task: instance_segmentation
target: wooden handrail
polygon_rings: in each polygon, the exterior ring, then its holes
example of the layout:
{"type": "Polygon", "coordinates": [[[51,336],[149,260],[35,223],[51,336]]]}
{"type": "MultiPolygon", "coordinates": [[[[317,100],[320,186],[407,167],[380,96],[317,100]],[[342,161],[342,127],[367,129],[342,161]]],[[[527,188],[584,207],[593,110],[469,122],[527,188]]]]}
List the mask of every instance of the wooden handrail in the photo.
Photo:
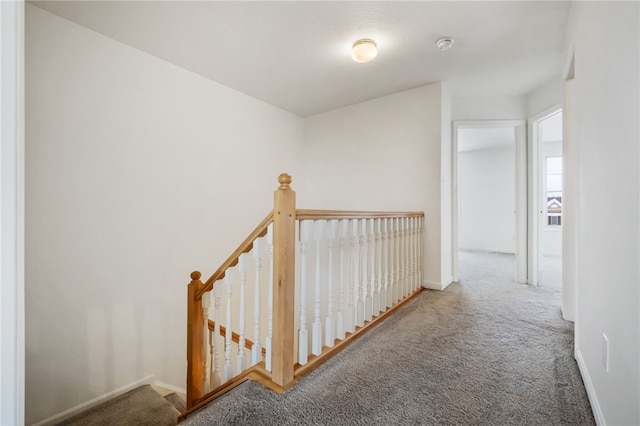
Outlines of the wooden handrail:
{"type": "Polygon", "coordinates": [[[196,300],[200,300],[205,292],[213,290],[213,283],[224,278],[227,269],[236,265],[241,254],[249,252],[253,247],[253,242],[258,238],[266,236],[268,226],[273,222],[273,209],[249,235],[205,283],[195,295],[196,300]]]}
{"type": "Polygon", "coordinates": [[[384,212],[362,211],[329,210],[296,209],[296,218],[299,220],[327,220],[350,219],[366,219],[385,218],[408,217],[424,217],[424,212],[384,212]]]}

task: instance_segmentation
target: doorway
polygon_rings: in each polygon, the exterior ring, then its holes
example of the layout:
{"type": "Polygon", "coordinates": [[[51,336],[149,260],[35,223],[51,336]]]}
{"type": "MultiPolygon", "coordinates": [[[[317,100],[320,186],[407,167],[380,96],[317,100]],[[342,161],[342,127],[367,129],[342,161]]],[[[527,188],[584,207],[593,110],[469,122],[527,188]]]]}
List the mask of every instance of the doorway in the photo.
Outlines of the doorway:
{"type": "Polygon", "coordinates": [[[506,264],[513,281],[527,283],[526,149],[525,122],[521,120],[501,120],[497,121],[464,121],[454,122],[453,139],[453,257],[454,281],[460,281],[460,259],[475,259],[480,252],[484,256],[491,256],[495,263],[506,264]]]}
{"type": "Polygon", "coordinates": [[[531,160],[530,201],[531,205],[530,238],[530,250],[529,275],[531,284],[547,287],[555,291],[562,292],[562,263],[563,195],[563,158],[562,145],[563,133],[562,110],[558,107],[554,107],[532,118],[530,122],[531,135],[531,160]]]}

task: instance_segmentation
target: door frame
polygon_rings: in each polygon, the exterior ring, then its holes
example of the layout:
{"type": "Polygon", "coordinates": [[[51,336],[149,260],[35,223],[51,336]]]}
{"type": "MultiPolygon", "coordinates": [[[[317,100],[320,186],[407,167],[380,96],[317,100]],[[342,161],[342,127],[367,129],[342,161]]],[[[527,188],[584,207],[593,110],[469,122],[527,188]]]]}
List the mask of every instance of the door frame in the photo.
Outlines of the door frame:
{"type": "Polygon", "coordinates": [[[0,335],[2,343],[0,354],[0,365],[3,379],[0,383],[0,424],[25,424],[25,308],[24,249],[25,163],[25,134],[24,65],[25,3],[21,1],[0,1],[0,32],[2,40],[0,47],[0,91],[2,95],[0,113],[0,171],[2,175],[0,197],[0,267],[2,279],[0,290],[0,335]]]}
{"type": "Polygon", "coordinates": [[[542,136],[540,130],[541,122],[561,112],[563,104],[559,103],[553,105],[534,115],[528,119],[528,138],[529,142],[528,147],[528,207],[528,250],[529,254],[528,259],[528,284],[539,286],[540,264],[541,252],[540,245],[542,228],[541,224],[544,211],[541,204],[541,191],[543,187],[543,179],[541,163],[542,161],[542,150],[540,146],[542,136]]]}
{"type": "Polygon", "coordinates": [[[527,159],[526,120],[462,120],[453,122],[452,136],[452,235],[453,265],[453,282],[459,282],[458,260],[459,238],[459,196],[458,183],[459,179],[458,160],[458,130],[464,128],[501,128],[510,127],[514,129],[514,134],[516,153],[516,204],[514,213],[516,217],[516,242],[515,247],[516,266],[515,281],[521,283],[527,283],[527,273],[528,251],[527,241],[528,237],[527,226],[527,159]]]}

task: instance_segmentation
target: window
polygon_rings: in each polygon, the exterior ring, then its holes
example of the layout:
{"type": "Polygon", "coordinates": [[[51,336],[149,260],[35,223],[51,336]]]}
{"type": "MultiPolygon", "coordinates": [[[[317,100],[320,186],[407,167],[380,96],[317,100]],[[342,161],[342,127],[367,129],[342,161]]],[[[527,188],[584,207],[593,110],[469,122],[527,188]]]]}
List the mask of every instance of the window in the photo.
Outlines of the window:
{"type": "Polygon", "coordinates": [[[562,156],[557,156],[555,157],[547,157],[546,160],[546,208],[547,226],[562,226],[562,156]]]}

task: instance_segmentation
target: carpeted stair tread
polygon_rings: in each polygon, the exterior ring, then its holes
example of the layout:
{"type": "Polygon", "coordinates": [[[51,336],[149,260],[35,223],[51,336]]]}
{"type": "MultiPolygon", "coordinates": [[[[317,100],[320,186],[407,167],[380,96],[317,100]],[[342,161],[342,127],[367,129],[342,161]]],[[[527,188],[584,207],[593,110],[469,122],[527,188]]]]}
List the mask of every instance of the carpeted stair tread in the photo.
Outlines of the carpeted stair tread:
{"type": "Polygon", "coordinates": [[[174,392],[163,397],[167,400],[167,401],[173,405],[176,409],[178,411],[181,413],[185,411],[186,411],[186,402],[178,395],[174,392]]]}
{"type": "Polygon", "coordinates": [[[144,385],[104,403],[59,424],[69,426],[129,425],[146,426],[167,426],[176,424],[179,412],[171,403],[161,396],[148,385],[144,385]]]}

